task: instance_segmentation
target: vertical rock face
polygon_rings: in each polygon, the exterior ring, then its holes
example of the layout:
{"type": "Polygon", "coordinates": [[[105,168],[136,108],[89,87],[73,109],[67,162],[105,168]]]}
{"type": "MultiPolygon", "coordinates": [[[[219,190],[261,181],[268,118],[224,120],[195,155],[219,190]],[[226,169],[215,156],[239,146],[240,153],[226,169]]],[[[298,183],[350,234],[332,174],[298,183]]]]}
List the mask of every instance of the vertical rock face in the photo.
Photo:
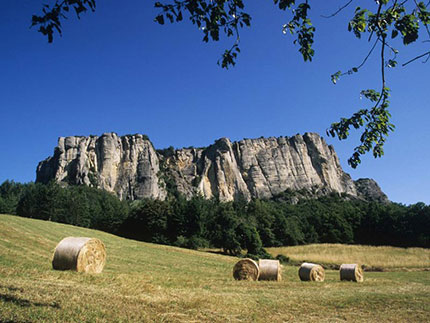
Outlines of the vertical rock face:
{"type": "Polygon", "coordinates": [[[164,199],[172,187],[189,198],[197,194],[207,198],[217,197],[222,201],[257,198],[269,198],[288,189],[295,190],[307,189],[320,194],[327,194],[331,192],[345,193],[358,198],[378,200],[382,193],[374,181],[361,181],[358,186],[342,169],[333,147],[327,145],[318,134],[312,133],[290,137],[249,139],[233,142],[226,138],[219,139],[212,145],[206,148],[155,151],[148,139],[142,135],[131,135],[118,137],[114,132],[97,137],[72,137],[60,138],[53,156],[40,163],[37,170],[37,182],[47,182],[53,179],[71,184],[84,184],[104,189],[116,193],[121,199],[138,199],[146,197],[158,199],[164,199]],[[370,184],[372,194],[365,193],[370,184]]]}
{"type": "Polygon", "coordinates": [[[157,199],[164,199],[167,191],[158,183],[159,161],[158,156],[151,143],[142,135],[136,135],[119,137],[114,133],[107,133],[99,137],[95,136],[87,137],[59,137],[58,145],[55,149],[53,156],[38,164],[36,182],[45,183],[53,179],[59,182],[66,182],[73,185],[83,184],[100,188],[115,193],[122,199],[139,199],[147,197],[157,199]]]}
{"type": "Polygon", "coordinates": [[[357,197],[355,185],[349,175],[343,172],[336,154],[319,135],[307,132],[304,136],[298,135],[291,137],[248,139],[232,143],[226,138],[222,138],[206,149],[187,149],[179,150],[172,156],[167,159],[172,166],[170,172],[178,185],[178,190],[187,195],[200,194],[206,198],[217,197],[221,200],[226,201],[237,199],[239,196],[248,200],[252,197],[263,198],[269,198],[286,190],[317,189],[326,193],[333,192],[346,193],[357,197]]]}

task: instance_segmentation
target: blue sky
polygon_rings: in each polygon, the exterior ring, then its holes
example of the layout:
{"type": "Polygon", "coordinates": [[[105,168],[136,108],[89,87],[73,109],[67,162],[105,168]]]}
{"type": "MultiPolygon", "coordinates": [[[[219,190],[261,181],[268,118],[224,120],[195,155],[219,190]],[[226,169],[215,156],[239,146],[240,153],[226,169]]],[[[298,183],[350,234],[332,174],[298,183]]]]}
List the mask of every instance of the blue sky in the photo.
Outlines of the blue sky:
{"type": "MultiPolygon", "coordinates": [[[[378,55],[374,55],[358,74],[342,78],[336,86],[331,83],[329,76],[338,70],[346,70],[361,63],[370,46],[365,40],[358,41],[347,30],[347,18],[352,15],[353,8],[329,20],[319,16],[333,12],[341,5],[336,1],[330,4],[311,4],[316,29],[315,56],[313,63],[304,63],[290,37],[281,34],[281,26],[290,17],[273,7],[272,1],[251,2],[248,11],[252,16],[252,27],[241,31],[241,51],[236,68],[222,70],[216,63],[223,50],[231,46],[233,39],[206,44],[201,41],[203,35],[189,23],[160,26],[152,21],[157,14],[152,1],[98,0],[96,13],[83,14],[80,21],[72,16],[64,22],[63,37],[56,37],[52,45],[39,33],[29,28],[32,14],[40,13],[41,2],[33,0],[3,2],[0,14],[0,113],[0,183],[7,179],[23,182],[34,181],[37,163],[52,154],[59,136],[100,134],[113,131],[121,135],[136,133],[146,133],[157,148],[173,147],[206,146],[222,136],[234,140],[267,136],[291,136],[297,133],[318,132],[335,147],[344,169],[355,179],[366,177],[374,178],[392,201],[409,204],[421,201],[430,204],[430,139],[427,71],[430,65],[419,61],[404,68],[387,71],[388,86],[392,89],[391,110],[396,131],[389,136],[383,159],[366,156],[358,169],[354,170],[347,165],[347,160],[359,139],[355,133],[346,141],[329,138],[324,133],[330,124],[367,106],[358,93],[363,89],[380,87],[378,55]]],[[[401,54],[398,59],[401,63],[424,51],[425,44],[413,48],[399,47],[401,54]]]]}

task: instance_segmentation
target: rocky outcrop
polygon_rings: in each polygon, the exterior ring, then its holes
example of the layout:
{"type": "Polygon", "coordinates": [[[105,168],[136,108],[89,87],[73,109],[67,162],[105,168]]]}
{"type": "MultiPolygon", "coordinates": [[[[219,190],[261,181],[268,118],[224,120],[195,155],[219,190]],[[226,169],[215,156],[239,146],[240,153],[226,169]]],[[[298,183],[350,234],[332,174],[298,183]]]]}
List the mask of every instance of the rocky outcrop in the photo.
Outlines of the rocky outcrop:
{"type": "Polygon", "coordinates": [[[199,194],[207,198],[217,197],[222,201],[229,201],[241,198],[248,200],[253,197],[262,198],[269,198],[286,190],[310,190],[325,194],[332,192],[345,193],[355,198],[375,200],[386,198],[374,181],[366,180],[356,183],[342,170],[337,156],[332,146],[328,146],[318,134],[312,133],[290,137],[249,139],[233,142],[226,138],[219,139],[211,146],[204,148],[170,149],[155,151],[150,141],[143,135],[129,135],[120,137],[112,132],[101,136],[60,138],[53,156],[38,164],[36,182],[47,182],[53,179],[71,184],[83,184],[100,188],[116,193],[121,199],[138,199],[146,197],[164,200],[169,190],[176,190],[188,197],[199,194]],[[366,189],[367,185],[372,188],[366,189]]]}
{"type": "Polygon", "coordinates": [[[159,158],[150,141],[143,135],[124,136],[120,137],[113,133],[108,133],[101,136],[80,137],[76,136],[59,138],[58,145],[55,149],[53,156],[38,164],[36,182],[48,183],[52,179],[74,185],[84,184],[116,193],[120,199],[139,199],[147,197],[157,199],[164,199],[167,195],[165,189],[159,185],[159,158]]]}
{"type": "Polygon", "coordinates": [[[389,199],[388,198],[382,191],[378,184],[372,179],[365,178],[363,179],[358,179],[355,183],[359,199],[364,199],[364,200],[376,202],[381,203],[389,203],[389,199]]]}

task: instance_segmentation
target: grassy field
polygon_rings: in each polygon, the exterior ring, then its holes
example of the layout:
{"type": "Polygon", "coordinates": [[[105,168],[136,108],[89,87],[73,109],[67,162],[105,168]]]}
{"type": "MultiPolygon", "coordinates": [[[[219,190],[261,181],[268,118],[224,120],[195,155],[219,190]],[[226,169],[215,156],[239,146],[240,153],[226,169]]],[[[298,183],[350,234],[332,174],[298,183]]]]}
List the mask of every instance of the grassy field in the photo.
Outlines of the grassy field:
{"type": "MultiPolygon", "coordinates": [[[[219,255],[133,241],[96,231],[65,225],[4,215],[0,215],[0,322],[60,322],[128,322],[265,322],[306,321],[335,322],[349,321],[372,322],[425,322],[430,316],[430,271],[396,272],[366,272],[364,284],[339,281],[337,271],[327,270],[325,283],[301,282],[298,278],[296,266],[283,267],[283,282],[253,282],[233,281],[232,268],[237,259],[219,255]],[[106,244],[108,255],[107,264],[102,274],[90,275],[67,271],[54,271],[51,267],[51,256],[56,245],[64,236],[89,236],[101,239],[106,244]]],[[[429,258],[427,251],[423,251],[423,261],[429,258]]],[[[398,253],[398,260],[402,260],[403,254],[398,253]]],[[[298,258],[308,258],[297,253],[298,258]]],[[[291,252],[281,252],[293,256],[291,252]]]]}
{"type": "Polygon", "coordinates": [[[369,269],[384,271],[430,270],[430,250],[421,248],[398,248],[383,246],[341,245],[340,244],[314,244],[310,245],[274,248],[267,248],[268,252],[274,256],[281,254],[288,256],[294,263],[299,263],[307,261],[315,262],[321,264],[338,266],[343,263],[358,263],[369,269]]]}

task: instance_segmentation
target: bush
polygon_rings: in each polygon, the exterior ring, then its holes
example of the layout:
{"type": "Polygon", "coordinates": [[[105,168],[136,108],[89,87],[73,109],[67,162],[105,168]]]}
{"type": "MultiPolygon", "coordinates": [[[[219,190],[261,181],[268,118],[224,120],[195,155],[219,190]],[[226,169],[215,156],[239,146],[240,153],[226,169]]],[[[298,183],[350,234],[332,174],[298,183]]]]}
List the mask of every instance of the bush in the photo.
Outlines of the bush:
{"type": "Polygon", "coordinates": [[[289,257],[282,254],[279,254],[274,258],[280,261],[282,263],[286,264],[290,262],[290,258],[289,257]]]}
{"type": "Polygon", "coordinates": [[[265,259],[273,259],[273,257],[263,248],[262,248],[258,250],[257,249],[255,253],[248,253],[243,256],[246,258],[250,258],[254,260],[265,259]]]}
{"type": "Polygon", "coordinates": [[[193,237],[189,238],[185,246],[187,248],[196,250],[200,248],[208,248],[209,246],[209,242],[205,239],[201,237],[195,236],[191,236],[193,237]]]}

